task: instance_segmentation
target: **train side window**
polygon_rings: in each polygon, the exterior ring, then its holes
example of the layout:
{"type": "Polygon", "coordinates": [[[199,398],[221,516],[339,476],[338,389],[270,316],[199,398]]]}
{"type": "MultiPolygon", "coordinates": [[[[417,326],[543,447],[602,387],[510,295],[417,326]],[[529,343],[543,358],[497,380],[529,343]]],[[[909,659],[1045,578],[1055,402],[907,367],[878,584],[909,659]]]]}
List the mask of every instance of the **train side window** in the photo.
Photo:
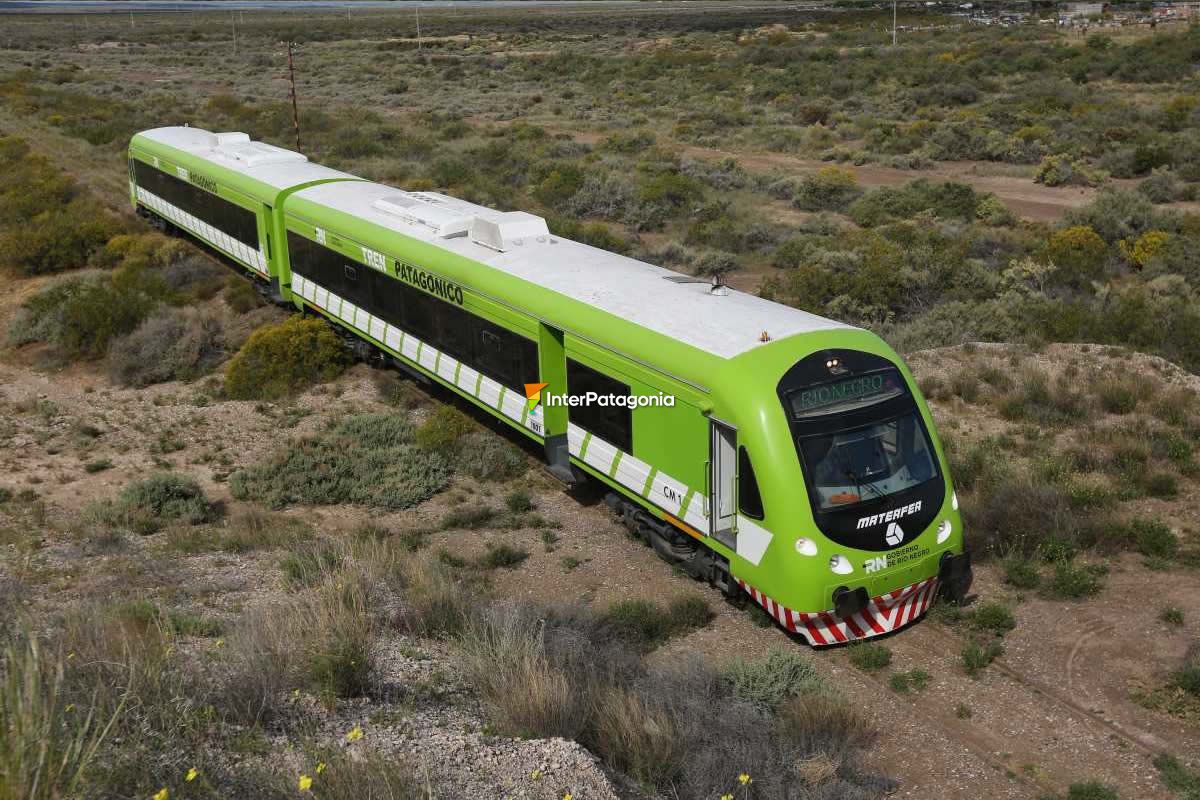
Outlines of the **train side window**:
{"type": "MultiPolygon", "coordinates": [[[[632,452],[632,410],[626,406],[596,404],[570,407],[569,416],[572,422],[602,438],[625,452],[632,452]]],[[[567,364],[567,376],[568,392],[577,396],[593,392],[599,395],[631,395],[630,386],[569,358],[567,364]]]]}
{"type": "Polygon", "coordinates": [[[132,165],[136,184],[169,203],[217,228],[228,235],[257,250],[259,246],[257,218],[255,213],[134,158],[132,165]]]}
{"type": "Polygon", "coordinates": [[[740,513],[755,519],[763,519],[764,511],[761,495],[754,471],[746,447],[739,447],[738,466],[738,500],[740,513]]]}

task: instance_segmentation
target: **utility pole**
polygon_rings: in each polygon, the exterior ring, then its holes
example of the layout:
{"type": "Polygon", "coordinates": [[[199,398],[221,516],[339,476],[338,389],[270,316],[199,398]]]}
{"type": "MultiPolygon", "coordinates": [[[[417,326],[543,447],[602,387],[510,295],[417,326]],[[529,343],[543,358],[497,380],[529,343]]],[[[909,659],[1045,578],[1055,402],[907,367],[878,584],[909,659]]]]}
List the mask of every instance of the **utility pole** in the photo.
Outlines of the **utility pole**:
{"type": "Polygon", "coordinates": [[[421,49],[421,39],[420,16],[420,6],[418,2],[415,7],[416,21],[417,48],[419,52],[421,49]]]}
{"type": "Polygon", "coordinates": [[[231,24],[233,35],[233,51],[236,57],[238,53],[237,17],[236,12],[231,12],[231,24]]]}
{"type": "Polygon", "coordinates": [[[292,103],[296,151],[301,152],[300,129],[300,125],[298,113],[298,104],[295,81],[294,58],[294,42],[290,41],[287,43],[288,49],[288,68],[290,87],[290,95],[292,103]]]}
{"type": "Polygon", "coordinates": [[[897,44],[897,0],[893,0],[893,17],[892,40],[892,45],[894,48],[897,44]]]}

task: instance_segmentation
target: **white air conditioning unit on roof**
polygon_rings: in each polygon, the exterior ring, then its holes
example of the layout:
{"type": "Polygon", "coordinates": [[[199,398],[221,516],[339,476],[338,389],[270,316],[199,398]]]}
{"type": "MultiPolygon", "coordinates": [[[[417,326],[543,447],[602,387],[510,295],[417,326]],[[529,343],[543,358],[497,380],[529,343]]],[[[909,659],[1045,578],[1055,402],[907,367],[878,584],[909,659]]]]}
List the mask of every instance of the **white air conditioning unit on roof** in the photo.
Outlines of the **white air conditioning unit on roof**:
{"type": "Polygon", "coordinates": [[[473,242],[500,252],[505,252],[530,240],[548,236],[549,231],[545,220],[538,216],[520,211],[515,211],[495,214],[487,217],[477,216],[471,221],[469,236],[473,242]]]}

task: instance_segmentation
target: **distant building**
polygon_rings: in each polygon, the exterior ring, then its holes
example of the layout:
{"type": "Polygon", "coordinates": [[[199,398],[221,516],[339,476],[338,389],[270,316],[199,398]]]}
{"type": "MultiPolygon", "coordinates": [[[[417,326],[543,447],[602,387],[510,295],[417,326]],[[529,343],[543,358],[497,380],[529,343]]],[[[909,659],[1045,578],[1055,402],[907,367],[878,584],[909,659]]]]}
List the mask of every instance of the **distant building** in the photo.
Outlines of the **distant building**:
{"type": "Polygon", "coordinates": [[[1107,4],[1102,2],[1068,2],[1061,5],[1059,13],[1060,18],[1065,19],[1085,18],[1088,17],[1099,16],[1104,13],[1107,4]]]}

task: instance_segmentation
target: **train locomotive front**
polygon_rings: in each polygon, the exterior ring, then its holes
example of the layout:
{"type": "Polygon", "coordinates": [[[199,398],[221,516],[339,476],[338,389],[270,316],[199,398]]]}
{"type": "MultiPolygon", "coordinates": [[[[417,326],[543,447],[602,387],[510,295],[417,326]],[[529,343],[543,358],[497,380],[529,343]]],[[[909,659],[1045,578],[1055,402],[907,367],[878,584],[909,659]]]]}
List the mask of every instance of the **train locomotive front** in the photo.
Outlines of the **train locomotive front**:
{"type": "Polygon", "coordinates": [[[929,411],[905,365],[881,340],[864,331],[845,332],[825,346],[771,369],[760,363],[753,370],[758,376],[782,374],[772,389],[742,392],[750,421],[739,426],[739,438],[748,450],[738,477],[740,497],[739,534],[765,530],[772,543],[758,564],[739,563],[732,573],[737,583],[783,626],[816,646],[846,643],[894,631],[921,617],[938,595],[961,602],[973,580],[957,499],[929,411]],[[744,499],[749,492],[756,496],[749,510],[744,499]]]}

